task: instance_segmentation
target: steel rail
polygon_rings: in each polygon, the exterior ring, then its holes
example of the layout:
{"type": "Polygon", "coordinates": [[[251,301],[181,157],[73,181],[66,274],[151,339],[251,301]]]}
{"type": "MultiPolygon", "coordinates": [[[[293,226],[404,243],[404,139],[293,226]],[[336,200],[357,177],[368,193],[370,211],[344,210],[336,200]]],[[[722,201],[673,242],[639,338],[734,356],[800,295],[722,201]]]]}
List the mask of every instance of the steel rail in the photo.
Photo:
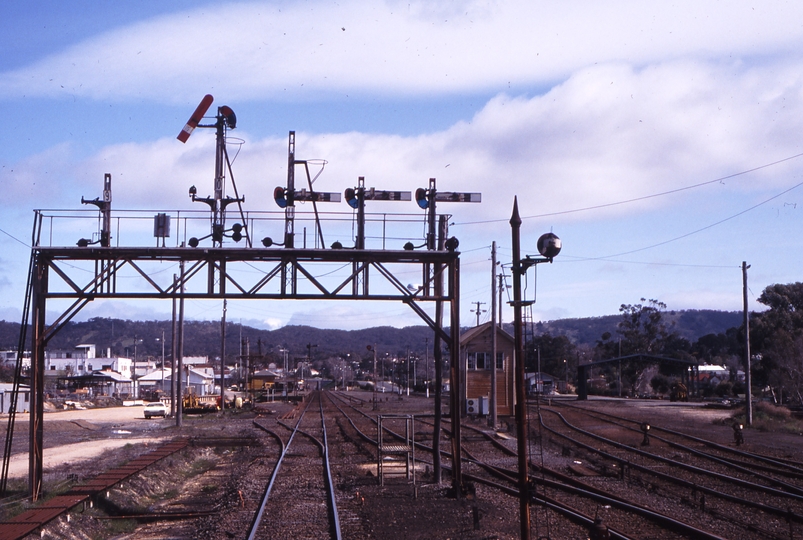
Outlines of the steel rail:
{"type": "MultiPolygon", "coordinates": [[[[784,471],[769,468],[765,469],[771,472],[776,471],[780,474],[787,474],[792,471],[797,477],[803,477],[803,463],[775,458],[761,454],[737,449],[681,432],[674,430],[654,425],[651,422],[651,430],[661,431],[667,433],[690,440],[721,451],[733,454],[737,456],[749,458],[783,468],[784,471]]],[[[566,403],[556,401],[550,406],[554,407],[558,406],[578,410],[595,415],[613,418],[618,420],[622,420],[636,424],[640,424],[642,422],[627,418],[566,403]]]]}
{"type": "Polygon", "coordinates": [[[276,439],[280,447],[280,455],[284,453],[285,449],[285,443],[277,433],[265,427],[260,424],[254,419],[253,424],[254,426],[264,431],[270,435],[275,439],[276,439]]]}
{"type": "MultiPolygon", "coordinates": [[[[586,515],[580,511],[553,499],[536,496],[534,501],[543,506],[547,507],[582,525],[589,528],[594,525],[594,518],[586,515]]],[[[463,473],[464,478],[496,489],[515,498],[519,498],[519,489],[497,483],[485,478],[470,474],[463,473]]],[[[360,437],[369,442],[376,444],[375,440],[371,438],[356,426],[350,416],[336,403],[332,401],[353,427],[360,437]]],[[[635,538],[626,535],[613,529],[609,528],[610,537],[619,540],[635,540],[635,538]]],[[[370,416],[354,407],[340,398],[342,403],[350,407],[370,420],[374,421],[370,416]]],[[[431,453],[432,448],[421,443],[414,443],[419,447],[431,453]]],[[[432,465],[429,461],[417,458],[416,461],[427,464],[432,465]]],[[[441,453],[446,456],[451,456],[448,452],[442,450],[441,453]]],[[[385,428],[390,434],[397,435],[393,431],[385,428]]],[[[445,470],[451,471],[451,467],[444,465],[445,470]]]]}
{"type": "Polygon", "coordinates": [[[331,469],[329,458],[329,448],[323,408],[323,401],[322,396],[319,391],[319,403],[323,435],[324,453],[324,458],[329,506],[334,528],[333,532],[334,536],[337,540],[341,540],[342,537],[341,532],[339,516],[336,501],[336,497],[334,485],[332,478],[331,469]]]}
{"type": "MultiPolygon", "coordinates": [[[[599,489],[587,486],[580,487],[538,477],[538,482],[547,487],[560,490],[617,508],[623,511],[640,516],[664,528],[677,532],[681,532],[696,539],[715,540],[725,540],[721,536],[713,534],[646,507],[605,492],[599,489]]],[[[464,452],[470,459],[474,463],[490,473],[501,477],[514,483],[518,481],[516,477],[519,472],[487,464],[473,456],[465,447],[464,452]]],[[[535,491],[532,498],[557,501],[544,494],[539,494],[535,491]]]]}
{"type": "MultiPolygon", "coordinates": [[[[759,478],[774,486],[782,488],[791,493],[803,496],[803,488],[794,485],[789,483],[756,471],[758,469],[765,471],[768,469],[778,474],[794,474],[793,471],[781,471],[777,469],[761,466],[757,466],[751,469],[749,464],[732,459],[728,459],[698,450],[660,436],[654,434],[651,430],[662,430],[650,424],[651,429],[650,438],[661,441],[673,448],[679,449],[694,455],[734,469],[745,474],[759,478]]],[[[606,422],[637,433],[641,433],[641,430],[610,419],[602,418],[595,416],[593,412],[589,412],[589,416],[595,417],[606,422]]],[[[624,419],[631,422],[635,421],[624,419]]]]}
{"type": "Polygon", "coordinates": [[[650,458],[663,463],[679,467],[698,474],[711,477],[740,486],[741,487],[754,490],[781,497],[790,498],[803,503],[803,496],[795,493],[791,493],[738,478],[674,460],[635,448],[601,436],[573,425],[568,422],[559,412],[548,409],[542,409],[548,412],[558,415],[563,422],[569,427],[585,435],[620,449],[635,453],[641,456],[650,458]]]}
{"type": "Polygon", "coordinates": [[[283,448],[281,455],[271,475],[271,477],[263,495],[260,505],[249,528],[247,539],[254,540],[265,510],[271,492],[283,461],[289,449],[293,439],[308,408],[311,401],[310,399],[305,406],[287,443],[283,448]]]}
{"type": "MultiPolygon", "coordinates": [[[[673,531],[681,531],[695,538],[714,540],[724,540],[723,537],[705,531],[644,506],[632,502],[595,487],[587,485],[551,469],[538,466],[528,460],[528,464],[531,469],[555,476],[560,481],[553,481],[541,478],[530,477],[548,487],[561,490],[619,508],[623,511],[629,512],[639,515],[673,531]]],[[[487,464],[473,456],[469,450],[464,447],[462,452],[469,457],[468,461],[477,465],[494,475],[499,474],[515,484],[517,479],[518,472],[487,464]]],[[[484,436],[487,441],[507,455],[514,456],[518,453],[513,451],[492,438],[489,434],[473,426],[463,426],[484,436]]],[[[537,495],[533,498],[541,497],[549,499],[546,495],[537,495]]]]}
{"type": "Polygon", "coordinates": [[[271,434],[279,440],[282,446],[282,453],[272,474],[259,508],[249,530],[248,540],[253,540],[257,532],[279,470],[296,434],[301,434],[311,440],[318,449],[324,465],[324,480],[327,491],[327,507],[331,529],[329,534],[337,540],[342,540],[339,516],[336,503],[336,496],[334,483],[332,479],[329,461],[329,451],[325,425],[325,420],[320,392],[315,392],[307,402],[302,413],[293,428],[280,421],[276,421],[279,425],[291,431],[291,436],[285,446],[278,435],[255,422],[256,426],[271,434]],[[321,416],[323,440],[308,432],[301,429],[300,425],[310,405],[316,397],[319,402],[319,409],[321,416]]]}
{"type": "MultiPolygon", "coordinates": [[[[578,482],[556,471],[541,467],[530,462],[529,466],[535,470],[546,472],[555,476],[561,480],[560,482],[549,481],[541,478],[537,480],[556,489],[572,492],[580,496],[588,497],[613,506],[618,506],[624,511],[629,511],[641,515],[663,527],[676,531],[680,530],[694,538],[706,538],[710,540],[723,540],[723,537],[714,534],[697,528],[691,525],[620,498],[593,487],[584,485],[577,486],[578,482]]],[[[516,492],[513,496],[518,497],[518,489],[496,485],[483,478],[464,474],[465,478],[500,488],[504,487],[503,491],[516,492]]],[[[536,503],[550,507],[554,504],[558,507],[564,504],[545,496],[533,494],[533,498],[536,503]]],[[[493,439],[486,433],[471,426],[466,426],[475,431],[481,433],[493,444],[509,455],[515,455],[516,453],[493,439]]],[[[337,404],[333,402],[343,414],[358,434],[367,441],[376,444],[376,442],[357,428],[352,419],[337,404]]],[[[463,453],[471,457],[466,462],[472,462],[484,468],[495,468],[503,471],[503,469],[486,464],[472,457],[469,451],[463,448],[463,453]]],[[[373,418],[341,399],[342,402],[357,412],[373,422],[373,418]]],[[[770,508],[779,512],[785,517],[789,517],[789,512],[758,504],[757,508],[764,509],[770,508]]],[[[516,483],[515,476],[517,472],[509,471],[501,474],[509,477],[512,473],[513,479],[507,478],[511,482],[516,483]]],[[[432,453],[432,448],[420,443],[414,443],[422,449],[432,453]]],[[[619,536],[610,528],[612,538],[628,538],[623,535],[619,536]]],[[[585,525],[593,525],[593,518],[589,520],[585,525]]],[[[699,491],[707,491],[707,489],[696,486],[699,491]]],[[[607,456],[615,460],[624,461],[613,456],[607,456]]],[[[713,494],[718,495],[715,490],[708,490],[713,494]]],[[[731,502],[743,502],[741,498],[731,502]]],[[[429,463],[424,460],[416,459],[424,463],[429,463]]],[[[655,472],[645,468],[646,472],[655,472]]],[[[444,466],[445,469],[450,470],[449,466],[444,466]]],[[[591,450],[596,450],[592,447],[587,447],[591,450]]],[[[561,511],[556,506],[555,511],[561,511]]],[[[550,431],[550,427],[544,426],[550,431]]]]}
{"type": "MultiPolygon", "coordinates": [[[[636,470],[653,475],[668,482],[680,485],[689,489],[694,490],[726,500],[733,503],[754,508],[786,519],[793,520],[799,523],[803,523],[803,516],[790,512],[784,509],[728,494],[723,492],[681,479],[675,476],[649,468],[581,442],[550,427],[545,424],[540,414],[539,419],[543,427],[555,435],[589,451],[636,470]]],[[[554,411],[547,411],[560,416],[564,423],[571,427],[561,415],[554,411]]],[[[625,447],[632,452],[636,450],[631,447],[625,447]]],[[[571,428],[583,432],[578,428],[571,428]]]]}

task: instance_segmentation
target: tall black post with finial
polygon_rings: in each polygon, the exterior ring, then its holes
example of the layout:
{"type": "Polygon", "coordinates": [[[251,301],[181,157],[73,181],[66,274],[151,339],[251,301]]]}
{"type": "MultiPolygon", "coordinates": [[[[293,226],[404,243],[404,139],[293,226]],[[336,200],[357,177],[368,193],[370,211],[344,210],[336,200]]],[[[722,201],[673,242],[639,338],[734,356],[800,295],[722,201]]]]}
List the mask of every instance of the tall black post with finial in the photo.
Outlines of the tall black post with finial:
{"type": "Polygon", "coordinates": [[[541,235],[537,242],[537,249],[543,258],[521,257],[520,230],[522,222],[518,209],[517,198],[514,198],[513,212],[510,221],[512,232],[512,256],[513,292],[515,355],[515,388],[516,400],[515,413],[517,428],[517,439],[519,478],[521,529],[521,539],[530,540],[529,488],[528,473],[526,400],[523,331],[522,318],[522,306],[531,305],[534,301],[523,301],[521,283],[522,277],[530,267],[542,263],[551,263],[561,250],[561,240],[551,232],[541,235]]]}
{"type": "Polygon", "coordinates": [[[513,295],[515,354],[515,393],[516,397],[515,414],[517,429],[517,443],[519,479],[521,540],[530,540],[530,525],[527,445],[526,422],[526,405],[525,382],[524,353],[522,329],[522,302],[521,277],[523,272],[521,262],[520,229],[522,222],[518,211],[517,198],[514,198],[513,212],[510,221],[512,233],[512,253],[513,295]]]}

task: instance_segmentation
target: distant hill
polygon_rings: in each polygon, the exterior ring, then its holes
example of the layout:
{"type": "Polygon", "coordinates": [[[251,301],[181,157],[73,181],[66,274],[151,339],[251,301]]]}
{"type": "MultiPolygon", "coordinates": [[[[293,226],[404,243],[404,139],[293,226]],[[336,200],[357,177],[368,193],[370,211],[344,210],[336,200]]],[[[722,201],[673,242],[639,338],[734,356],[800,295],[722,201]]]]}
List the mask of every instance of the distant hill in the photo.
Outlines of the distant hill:
{"type": "MultiPolygon", "coordinates": [[[[378,327],[352,331],[321,329],[305,326],[286,326],[273,331],[257,329],[230,322],[227,326],[226,358],[233,358],[240,354],[240,337],[248,340],[251,354],[263,353],[272,361],[279,361],[279,348],[287,348],[293,357],[305,357],[309,351],[314,360],[337,355],[365,358],[373,355],[366,347],[376,345],[379,355],[404,356],[408,348],[413,355],[425,356],[425,349],[432,350],[433,331],[425,326],[413,326],[404,328],[378,327]]],[[[96,344],[99,356],[111,348],[112,355],[133,357],[136,346],[137,357],[161,357],[163,331],[166,343],[166,356],[170,357],[171,321],[135,321],[115,319],[94,318],[88,321],[68,323],[49,343],[49,348],[69,350],[81,343],[96,344]]],[[[666,311],[665,318],[681,336],[693,342],[703,335],[723,333],[730,328],[741,326],[741,313],[709,310],[666,311]]],[[[565,335],[576,345],[594,345],[604,332],[615,333],[620,314],[600,317],[567,319],[535,323],[535,334],[565,335]]],[[[215,357],[220,355],[220,322],[188,321],[185,325],[185,356],[197,355],[215,357]]],[[[16,348],[19,337],[19,323],[0,321],[0,349],[12,350],[16,348]]],[[[505,329],[512,333],[512,325],[506,324],[505,329]]]]}
{"type": "MultiPolygon", "coordinates": [[[[226,358],[234,358],[241,353],[241,337],[249,343],[243,346],[242,353],[264,354],[272,361],[279,361],[281,348],[289,349],[291,357],[306,357],[309,351],[314,360],[335,355],[359,357],[373,356],[366,347],[376,345],[379,355],[389,354],[396,356],[405,355],[408,347],[412,353],[424,356],[426,347],[432,349],[433,333],[426,325],[402,328],[381,327],[352,331],[321,329],[305,326],[286,326],[273,331],[257,329],[229,322],[226,331],[226,358]]],[[[79,344],[95,344],[100,357],[110,348],[112,356],[134,357],[135,351],[138,358],[161,357],[163,331],[166,344],[165,351],[166,357],[171,357],[171,321],[135,321],[115,319],[93,318],[88,321],[68,323],[49,343],[48,348],[70,350],[79,344]]],[[[184,356],[200,356],[219,357],[221,350],[221,327],[218,321],[186,321],[184,356]]],[[[0,322],[0,350],[15,350],[19,339],[19,323],[0,322]]]]}
{"type": "MultiPolygon", "coordinates": [[[[692,342],[705,335],[722,333],[731,328],[741,326],[743,314],[739,312],[730,312],[711,310],[685,310],[683,311],[667,311],[664,315],[664,319],[668,325],[682,337],[692,342]]],[[[598,317],[565,319],[535,323],[535,334],[549,333],[553,335],[564,335],[577,345],[587,344],[593,346],[603,333],[608,332],[616,336],[617,325],[622,319],[621,315],[610,315],[598,317]]]]}

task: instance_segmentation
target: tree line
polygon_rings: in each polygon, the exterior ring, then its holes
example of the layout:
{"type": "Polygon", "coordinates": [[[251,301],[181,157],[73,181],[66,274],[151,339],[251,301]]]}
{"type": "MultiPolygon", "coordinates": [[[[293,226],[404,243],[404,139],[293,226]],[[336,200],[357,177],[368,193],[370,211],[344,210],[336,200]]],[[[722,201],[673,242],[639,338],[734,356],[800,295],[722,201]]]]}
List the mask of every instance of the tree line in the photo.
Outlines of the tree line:
{"type": "MultiPolygon", "coordinates": [[[[658,300],[642,298],[639,304],[621,304],[615,330],[603,332],[594,344],[576,345],[564,335],[553,335],[548,332],[536,336],[528,342],[526,359],[528,371],[537,369],[536,363],[540,363],[541,370],[576,383],[577,366],[597,360],[624,358],[639,354],[694,361],[703,364],[722,365],[728,370],[730,377],[703,388],[705,394],[727,396],[745,393],[744,383],[737,378],[737,371],[745,371],[745,329],[743,323],[721,332],[705,334],[694,340],[682,337],[671,318],[667,317],[667,305],[658,300]]],[[[773,284],[764,289],[758,300],[767,310],[750,313],[749,322],[750,329],[751,371],[754,396],[765,393],[779,403],[792,401],[803,404],[801,389],[803,385],[803,283],[773,284]]],[[[666,392],[672,382],[681,379],[683,365],[664,363],[650,366],[636,359],[628,359],[619,364],[611,363],[601,366],[598,371],[603,384],[596,386],[597,393],[636,395],[645,381],[645,373],[650,373],[648,381],[654,391],[666,392]]]]}
{"type": "MultiPolygon", "coordinates": [[[[739,313],[707,310],[669,311],[662,301],[641,299],[637,304],[621,304],[618,316],[539,322],[531,327],[525,347],[525,362],[528,372],[538,369],[576,384],[577,364],[641,353],[725,365],[734,377],[737,370],[743,369],[744,351],[744,330],[741,325],[725,326],[741,318],[739,313]],[[718,330],[700,335],[706,329],[718,330]]],[[[283,364],[283,348],[292,360],[309,358],[312,362],[335,358],[366,363],[373,359],[367,345],[376,346],[380,356],[432,358],[432,332],[426,325],[403,328],[381,327],[353,331],[331,330],[302,326],[289,326],[271,331],[228,322],[226,329],[226,361],[231,364],[247,353],[258,361],[251,365],[283,364]]],[[[750,314],[754,388],[765,388],[780,401],[783,395],[801,401],[803,340],[803,283],[767,286],[758,300],[767,310],[750,314]]],[[[172,347],[170,321],[135,321],[94,317],[87,322],[70,322],[49,342],[49,347],[68,350],[81,343],[95,343],[99,355],[129,356],[161,358],[163,347],[169,364],[172,347]]],[[[221,325],[219,321],[186,321],[184,355],[219,358],[221,351],[221,325]]],[[[644,366],[634,362],[604,368],[601,373],[609,383],[602,391],[619,392],[611,385],[621,379],[624,393],[635,394],[640,381],[644,381],[644,366]]],[[[0,321],[0,349],[14,349],[19,336],[19,324],[0,321]]],[[[680,376],[676,369],[664,365],[654,376],[657,388],[680,376]]],[[[744,391],[730,383],[711,390],[724,394],[744,391]]],[[[512,326],[504,328],[512,334],[512,326]]]]}

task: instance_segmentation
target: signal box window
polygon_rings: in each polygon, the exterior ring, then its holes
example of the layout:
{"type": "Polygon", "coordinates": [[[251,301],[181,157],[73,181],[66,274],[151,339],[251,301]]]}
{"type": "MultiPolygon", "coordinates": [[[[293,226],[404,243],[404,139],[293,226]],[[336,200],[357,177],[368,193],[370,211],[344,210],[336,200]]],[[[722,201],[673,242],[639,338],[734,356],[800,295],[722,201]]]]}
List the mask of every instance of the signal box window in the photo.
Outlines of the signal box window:
{"type": "Polygon", "coordinates": [[[477,353],[468,353],[468,370],[489,370],[492,368],[491,355],[492,354],[479,352],[477,353]]]}

